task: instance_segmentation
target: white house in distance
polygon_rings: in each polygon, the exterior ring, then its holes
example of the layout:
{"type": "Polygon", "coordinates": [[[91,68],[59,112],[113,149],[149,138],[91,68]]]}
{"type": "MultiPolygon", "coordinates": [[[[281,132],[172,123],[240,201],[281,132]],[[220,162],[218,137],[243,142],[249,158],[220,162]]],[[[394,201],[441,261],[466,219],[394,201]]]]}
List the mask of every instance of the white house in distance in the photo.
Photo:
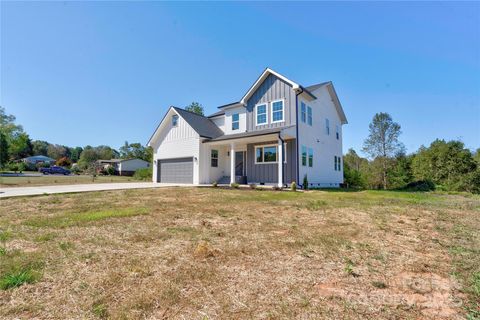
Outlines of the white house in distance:
{"type": "Polygon", "coordinates": [[[149,167],[150,163],[144,160],[140,159],[113,159],[109,160],[97,160],[97,164],[102,167],[106,169],[108,166],[112,166],[115,170],[115,174],[122,176],[132,176],[136,170],[149,167]]]}
{"type": "Polygon", "coordinates": [[[219,111],[207,117],[192,113],[176,107],[170,107],[147,144],[154,149],[153,182],[172,183],[209,184],[214,182],[223,183],[251,183],[284,186],[296,181],[300,187],[306,175],[310,186],[327,187],[338,187],[343,181],[342,144],[342,126],[348,122],[332,83],[324,82],[305,87],[268,68],[267,68],[253,84],[239,101],[218,107],[219,111]]]}

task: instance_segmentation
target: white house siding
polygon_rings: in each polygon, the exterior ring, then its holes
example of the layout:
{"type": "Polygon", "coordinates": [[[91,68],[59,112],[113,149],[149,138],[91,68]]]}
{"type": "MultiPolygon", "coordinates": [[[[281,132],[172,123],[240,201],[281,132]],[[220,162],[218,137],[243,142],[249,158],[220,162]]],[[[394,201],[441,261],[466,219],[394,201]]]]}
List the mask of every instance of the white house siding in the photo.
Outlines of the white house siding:
{"type": "Polygon", "coordinates": [[[179,117],[177,126],[173,128],[171,119],[172,115],[176,113],[172,108],[166,116],[161,128],[159,135],[152,140],[152,145],[154,152],[153,181],[157,183],[157,169],[158,165],[157,160],[164,159],[193,157],[196,159],[193,163],[193,180],[194,184],[199,184],[199,161],[198,161],[200,154],[200,138],[197,132],[180,116],[179,117]]]}
{"type": "Polygon", "coordinates": [[[146,161],[139,159],[132,159],[130,160],[126,160],[119,163],[118,170],[122,172],[133,172],[137,170],[138,169],[144,168],[148,168],[150,164],[146,161]]]}
{"type": "Polygon", "coordinates": [[[210,118],[215,124],[216,125],[224,132],[225,132],[225,115],[222,115],[217,117],[211,118],[210,118]]]}
{"type": "Polygon", "coordinates": [[[223,131],[227,134],[232,134],[241,133],[246,131],[246,108],[242,106],[238,106],[240,107],[235,107],[226,109],[225,112],[225,126],[223,131]],[[236,113],[240,114],[239,115],[239,129],[235,130],[232,130],[232,115],[236,113]]]}
{"type": "Polygon", "coordinates": [[[342,157],[342,128],[341,121],[326,87],[325,85],[312,92],[317,98],[316,100],[309,102],[299,97],[298,104],[299,139],[298,140],[299,146],[298,150],[299,154],[299,183],[302,184],[304,176],[307,173],[308,181],[316,186],[325,187],[338,187],[340,183],[343,183],[343,159],[341,160],[341,171],[335,171],[334,164],[334,156],[342,157]],[[304,123],[301,120],[301,103],[302,101],[307,105],[312,107],[313,126],[309,126],[308,122],[304,123]],[[313,167],[308,167],[308,159],[307,166],[302,166],[302,145],[313,149],[313,167]],[[330,124],[330,135],[326,135],[326,126],[325,124],[328,117],[330,124]],[[338,141],[336,138],[336,126],[339,125],[340,136],[338,141]]]}
{"type": "Polygon", "coordinates": [[[202,143],[200,147],[200,183],[204,183],[209,184],[215,181],[219,181],[223,176],[230,176],[230,158],[228,155],[229,150],[227,146],[223,146],[206,144],[202,143]],[[211,150],[218,150],[218,167],[211,167],[211,150]]]}

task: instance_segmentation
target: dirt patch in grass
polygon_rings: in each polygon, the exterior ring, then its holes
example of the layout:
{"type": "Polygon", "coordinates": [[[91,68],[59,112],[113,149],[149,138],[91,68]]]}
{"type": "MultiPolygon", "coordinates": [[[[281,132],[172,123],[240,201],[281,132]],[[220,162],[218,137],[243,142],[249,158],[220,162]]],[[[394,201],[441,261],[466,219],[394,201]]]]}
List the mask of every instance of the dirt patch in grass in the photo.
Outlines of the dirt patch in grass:
{"type": "Polygon", "coordinates": [[[0,226],[9,233],[0,243],[5,252],[0,257],[0,277],[15,285],[0,291],[0,318],[118,318],[219,319],[229,318],[292,319],[372,318],[461,319],[477,313],[480,277],[479,262],[480,197],[473,196],[392,192],[342,192],[313,191],[302,193],[244,190],[178,188],[172,189],[127,190],[3,200],[0,209],[0,226]],[[35,277],[30,279],[25,270],[29,270],[35,277]]]}

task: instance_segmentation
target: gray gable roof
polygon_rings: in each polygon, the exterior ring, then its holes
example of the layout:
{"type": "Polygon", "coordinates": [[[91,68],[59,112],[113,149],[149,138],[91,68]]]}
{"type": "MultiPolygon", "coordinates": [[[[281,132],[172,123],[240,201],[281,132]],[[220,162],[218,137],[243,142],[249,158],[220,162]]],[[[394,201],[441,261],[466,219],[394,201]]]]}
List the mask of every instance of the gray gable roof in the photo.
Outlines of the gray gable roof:
{"type": "Polygon", "coordinates": [[[217,116],[224,115],[225,113],[225,111],[221,110],[219,111],[214,113],[208,116],[208,118],[216,117],[217,116]]]}
{"type": "Polygon", "coordinates": [[[219,136],[223,135],[222,130],[209,119],[203,116],[177,107],[172,107],[201,137],[210,138],[215,138],[219,136]]]}
{"type": "Polygon", "coordinates": [[[208,143],[209,142],[235,139],[249,137],[259,136],[271,134],[279,133],[284,130],[295,126],[296,125],[292,125],[290,126],[280,127],[262,130],[258,130],[246,132],[244,132],[236,134],[228,134],[217,137],[210,140],[204,141],[204,143],[208,143]]]}
{"type": "Polygon", "coordinates": [[[331,81],[326,81],[328,82],[324,82],[316,84],[306,87],[307,90],[309,91],[313,91],[323,86],[331,83],[331,81]]]}

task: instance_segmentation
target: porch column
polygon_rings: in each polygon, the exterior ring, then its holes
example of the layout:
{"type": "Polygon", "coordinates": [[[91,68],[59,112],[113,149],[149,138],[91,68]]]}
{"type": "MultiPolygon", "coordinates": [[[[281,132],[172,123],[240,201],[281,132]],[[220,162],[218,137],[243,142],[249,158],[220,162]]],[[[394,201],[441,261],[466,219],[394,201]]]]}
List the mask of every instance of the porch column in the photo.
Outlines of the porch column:
{"type": "Polygon", "coordinates": [[[231,162],[230,175],[230,183],[235,183],[235,153],[234,144],[231,144],[230,147],[230,158],[231,162]]]}
{"type": "Polygon", "coordinates": [[[281,189],[283,186],[283,144],[282,140],[278,139],[277,155],[278,163],[278,185],[281,189]]]}

